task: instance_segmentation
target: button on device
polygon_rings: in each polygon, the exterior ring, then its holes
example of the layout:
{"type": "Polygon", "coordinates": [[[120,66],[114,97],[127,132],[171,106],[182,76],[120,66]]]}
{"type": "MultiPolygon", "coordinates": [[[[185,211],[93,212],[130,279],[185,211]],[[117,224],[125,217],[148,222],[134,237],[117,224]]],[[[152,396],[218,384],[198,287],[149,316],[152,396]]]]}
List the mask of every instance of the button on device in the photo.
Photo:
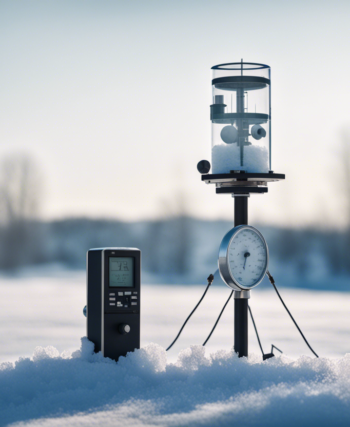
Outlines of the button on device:
{"type": "Polygon", "coordinates": [[[132,302],[131,305],[134,306],[138,304],[136,302],[132,302]]]}
{"type": "Polygon", "coordinates": [[[131,299],[136,299],[137,301],[137,296],[131,296],[131,299]]]}
{"type": "Polygon", "coordinates": [[[118,296],[123,296],[123,292],[118,292],[118,296]]]}
{"type": "Polygon", "coordinates": [[[119,332],[123,335],[124,335],[130,332],[131,330],[130,326],[126,324],[120,324],[118,327],[119,332]]]}
{"type": "Polygon", "coordinates": [[[131,292],[125,292],[125,295],[131,295],[131,292]]]}
{"type": "Polygon", "coordinates": [[[139,293],[135,291],[134,290],[133,295],[137,295],[139,293]]]}
{"type": "Polygon", "coordinates": [[[115,296],[115,293],[110,293],[109,296],[115,296]]]}
{"type": "Polygon", "coordinates": [[[117,299],[115,298],[109,298],[110,301],[115,301],[117,299]]]}
{"type": "Polygon", "coordinates": [[[115,303],[110,303],[110,306],[115,306],[115,303]]]}

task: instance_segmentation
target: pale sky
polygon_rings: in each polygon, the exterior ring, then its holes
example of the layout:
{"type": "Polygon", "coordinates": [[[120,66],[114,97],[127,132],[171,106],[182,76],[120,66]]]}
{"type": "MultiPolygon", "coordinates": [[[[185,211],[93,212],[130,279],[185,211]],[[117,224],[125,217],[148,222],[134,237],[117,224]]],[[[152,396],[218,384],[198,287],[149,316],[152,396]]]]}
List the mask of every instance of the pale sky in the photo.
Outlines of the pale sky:
{"type": "Polygon", "coordinates": [[[188,213],[203,218],[232,218],[233,202],[230,196],[215,195],[215,188],[202,183],[196,167],[198,160],[210,159],[210,143],[211,66],[218,64],[243,60],[268,64],[272,70],[272,170],[286,174],[287,181],[270,184],[268,195],[250,197],[250,222],[286,225],[341,225],[343,204],[337,176],[341,163],[339,152],[340,132],[350,128],[350,54],[350,1],[195,1],[42,0],[0,0],[0,159],[12,153],[28,153],[39,163],[44,174],[45,196],[41,217],[48,219],[70,216],[110,217],[130,220],[159,217],[176,210],[181,196],[186,202],[188,213]]]}

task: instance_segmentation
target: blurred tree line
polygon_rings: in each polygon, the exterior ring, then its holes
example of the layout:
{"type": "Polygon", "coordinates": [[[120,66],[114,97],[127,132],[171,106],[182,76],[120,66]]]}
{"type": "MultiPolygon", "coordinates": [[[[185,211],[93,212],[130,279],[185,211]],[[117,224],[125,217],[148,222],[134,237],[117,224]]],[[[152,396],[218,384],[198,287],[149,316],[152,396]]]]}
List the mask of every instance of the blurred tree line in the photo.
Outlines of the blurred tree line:
{"type": "Polygon", "coordinates": [[[39,210],[42,197],[42,178],[39,167],[33,159],[25,155],[14,155],[3,158],[0,163],[0,269],[12,269],[20,266],[39,262],[43,261],[43,248],[40,236],[42,228],[36,220],[39,210]]]}
{"type": "MultiPolygon", "coordinates": [[[[67,219],[46,222],[38,219],[43,192],[42,183],[43,177],[37,164],[28,156],[12,156],[3,159],[0,164],[0,270],[9,271],[25,266],[52,263],[59,263],[71,268],[85,268],[85,255],[88,248],[113,246],[128,247],[137,247],[141,249],[143,270],[170,281],[181,276],[202,279],[216,268],[217,253],[222,237],[232,226],[232,221],[208,221],[192,218],[186,212],[186,200],[179,195],[176,210],[167,208],[163,219],[130,223],[115,220],[67,219]]],[[[347,214],[347,225],[344,230],[296,229],[259,226],[268,241],[271,257],[282,265],[292,264],[299,275],[306,275],[310,269],[325,268],[332,274],[350,274],[350,149],[349,138],[345,138],[343,144],[341,176],[342,187],[342,195],[347,214]]]]}

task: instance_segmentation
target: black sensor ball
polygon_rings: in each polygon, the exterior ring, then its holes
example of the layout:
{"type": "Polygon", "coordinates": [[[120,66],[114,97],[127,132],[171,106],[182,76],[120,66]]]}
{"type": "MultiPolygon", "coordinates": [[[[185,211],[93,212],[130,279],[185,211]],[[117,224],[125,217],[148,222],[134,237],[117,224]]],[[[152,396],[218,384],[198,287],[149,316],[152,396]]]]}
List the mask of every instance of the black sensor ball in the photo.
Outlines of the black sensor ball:
{"type": "Polygon", "coordinates": [[[211,167],[210,162],[206,160],[201,160],[203,161],[198,162],[197,167],[198,171],[202,174],[205,174],[209,172],[211,167]]]}

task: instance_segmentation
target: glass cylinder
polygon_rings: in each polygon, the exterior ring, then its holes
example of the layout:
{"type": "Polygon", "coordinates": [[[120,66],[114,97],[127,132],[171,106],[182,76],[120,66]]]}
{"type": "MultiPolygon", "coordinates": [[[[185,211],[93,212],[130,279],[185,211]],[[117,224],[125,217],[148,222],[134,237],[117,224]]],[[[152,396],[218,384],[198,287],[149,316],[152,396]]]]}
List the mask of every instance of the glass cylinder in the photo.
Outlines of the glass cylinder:
{"type": "Polygon", "coordinates": [[[271,134],[270,67],[266,65],[245,62],[217,65],[212,68],[212,101],[211,110],[212,132],[212,174],[226,174],[232,171],[243,171],[253,173],[268,173],[271,169],[271,134]]]}

